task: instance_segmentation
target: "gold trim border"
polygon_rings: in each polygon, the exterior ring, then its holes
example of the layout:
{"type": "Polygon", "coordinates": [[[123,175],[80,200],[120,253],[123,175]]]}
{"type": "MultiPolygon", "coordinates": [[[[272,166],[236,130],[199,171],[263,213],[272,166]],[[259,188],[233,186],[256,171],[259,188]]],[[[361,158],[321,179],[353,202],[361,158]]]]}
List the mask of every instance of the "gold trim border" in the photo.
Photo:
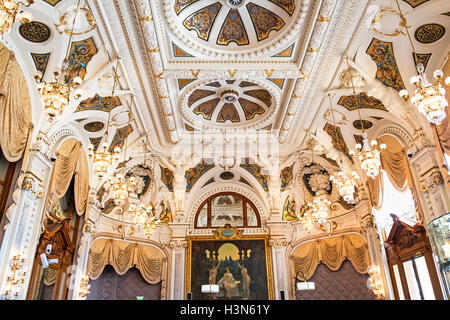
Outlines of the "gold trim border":
{"type": "MultiPolygon", "coordinates": [[[[264,240],[266,261],[266,272],[268,295],[268,300],[274,300],[274,283],[273,279],[272,258],[270,247],[268,245],[269,235],[245,235],[238,239],[229,239],[231,241],[254,240],[264,240]]],[[[219,239],[215,236],[189,236],[185,238],[188,243],[186,251],[185,264],[186,262],[185,271],[186,271],[185,278],[185,299],[187,299],[187,293],[191,293],[191,273],[192,263],[191,259],[192,249],[192,241],[226,241],[227,239],[219,239]]]]}

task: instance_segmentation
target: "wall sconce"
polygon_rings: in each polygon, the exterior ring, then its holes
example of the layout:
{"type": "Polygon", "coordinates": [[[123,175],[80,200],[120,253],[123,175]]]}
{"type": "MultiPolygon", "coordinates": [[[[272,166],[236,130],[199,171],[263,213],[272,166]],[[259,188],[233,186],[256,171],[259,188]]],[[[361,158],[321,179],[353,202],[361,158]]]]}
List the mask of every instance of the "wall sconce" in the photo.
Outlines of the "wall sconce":
{"type": "Polygon", "coordinates": [[[367,285],[369,289],[370,289],[377,299],[384,299],[384,291],[381,276],[380,268],[377,266],[369,266],[368,271],[369,278],[367,281],[367,285]]]}
{"type": "Polygon", "coordinates": [[[89,280],[89,276],[85,275],[83,275],[81,279],[79,293],[78,293],[81,298],[86,299],[86,298],[90,291],[90,287],[92,287],[88,284],[89,280]]]}
{"type": "Polygon", "coordinates": [[[10,264],[10,274],[7,278],[7,288],[8,288],[5,292],[5,296],[7,300],[11,300],[18,297],[21,291],[21,288],[25,281],[27,272],[22,270],[26,260],[22,256],[21,254],[17,254],[11,259],[10,264]]]}

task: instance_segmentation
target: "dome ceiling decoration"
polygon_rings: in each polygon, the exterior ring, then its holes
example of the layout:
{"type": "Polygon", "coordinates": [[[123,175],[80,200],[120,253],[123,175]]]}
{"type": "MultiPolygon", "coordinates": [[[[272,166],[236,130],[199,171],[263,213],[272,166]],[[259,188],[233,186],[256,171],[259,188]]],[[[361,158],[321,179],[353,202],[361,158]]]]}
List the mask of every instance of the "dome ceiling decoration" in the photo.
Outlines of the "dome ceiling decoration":
{"type": "Polygon", "coordinates": [[[231,58],[233,54],[228,52],[233,51],[241,53],[245,51],[253,57],[261,54],[262,51],[264,55],[270,54],[274,55],[279,53],[282,46],[294,37],[301,25],[300,6],[296,0],[268,0],[264,1],[244,0],[219,0],[215,2],[208,0],[175,0],[166,2],[164,10],[168,24],[177,37],[194,49],[202,53],[214,53],[225,58],[231,58]],[[206,47],[209,52],[205,52],[206,47]]]}
{"type": "Polygon", "coordinates": [[[46,69],[47,69],[48,62],[50,57],[50,53],[38,54],[40,53],[31,53],[32,58],[36,68],[36,70],[40,71],[42,75],[42,77],[44,77],[46,69]]]}
{"type": "Polygon", "coordinates": [[[267,85],[261,83],[238,80],[217,80],[213,81],[195,81],[183,96],[181,104],[183,113],[189,122],[200,125],[198,120],[207,128],[229,128],[231,123],[234,127],[245,128],[258,126],[262,127],[267,125],[278,108],[278,95],[274,89],[267,85]]]}

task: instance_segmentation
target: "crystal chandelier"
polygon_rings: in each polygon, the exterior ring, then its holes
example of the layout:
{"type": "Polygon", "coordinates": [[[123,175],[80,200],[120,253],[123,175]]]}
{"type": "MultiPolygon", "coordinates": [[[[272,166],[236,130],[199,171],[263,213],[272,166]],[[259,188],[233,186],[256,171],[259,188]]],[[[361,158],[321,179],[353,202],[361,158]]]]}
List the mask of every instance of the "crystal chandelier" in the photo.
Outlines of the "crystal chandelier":
{"type": "Polygon", "coordinates": [[[312,218],[316,221],[320,223],[324,223],[328,221],[327,220],[329,213],[329,206],[331,205],[331,201],[327,198],[325,193],[319,193],[313,198],[313,202],[308,203],[307,205],[310,209],[310,214],[312,218]]]}
{"type": "MultiPolygon", "coordinates": [[[[386,149],[386,144],[381,144],[378,148],[378,142],[375,140],[373,140],[369,143],[367,134],[364,128],[364,123],[361,117],[360,111],[359,100],[355,90],[352,74],[350,72],[350,77],[353,93],[354,98],[359,117],[362,132],[363,142],[362,144],[358,143],[354,146],[359,152],[358,158],[362,169],[366,174],[368,176],[374,179],[378,174],[381,166],[380,151],[386,149]]],[[[349,153],[352,157],[356,154],[352,149],[349,153]]],[[[350,66],[348,62],[348,57],[346,56],[347,64],[350,71],[350,66]]]]}
{"type": "Polygon", "coordinates": [[[89,158],[93,160],[93,169],[95,174],[97,178],[101,179],[107,175],[108,171],[113,165],[115,163],[119,161],[120,155],[120,147],[115,147],[113,153],[108,152],[108,143],[104,141],[97,151],[98,152],[94,152],[94,145],[90,144],[88,147],[89,153],[88,151],[89,158]]]}
{"type": "MultiPolygon", "coordinates": [[[[430,122],[437,125],[441,124],[442,120],[446,117],[446,113],[445,109],[448,105],[445,95],[447,91],[441,86],[441,81],[443,77],[443,72],[440,70],[436,70],[433,75],[435,79],[434,85],[429,82],[425,73],[424,72],[424,65],[418,62],[417,67],[418,76],[413,76],[410,80],[411,84],[415,85],[416,89],[414,94],[410,100],[427,119],[430,122]]],[[[407,101],[410,99],[409,94],[407,90],[400,90],[399,95],[407,101]]],[[[445,78],[445,85],[450,85],[450,77],[445,78]]]]}
{"type": "MultiPolygon", "coordinates": [[[[399,92],[399,95],[407,101],[410,100],[427,119],[431,124],[440,125],[442,121],[446,116],[445,108],[448,106],[448,102],[445,96],[446,92],[444,88],[442,87],[441,82],[444,75],[441,70],[436,70],[433,74],[435,79],[434,84],[429,82],[425,73],[425,68],[422,63],[418,63],[416,67],[418,75],[411,77],[410,82],[417,87],[411,100],[408,91],[404,89],[399,92]]],[[[404,25],[415,59],[417,54],[406,23],[404,25]]],[[[397,0],[396,1],[400,16],[406,21],[406,17],[404,16],[397,0]]],[[[448,87],[450,84],[450,77],[445,78],[445,83],[448,87]]]]}
{"type": "Polygon", "coordinates": [[[129,192],[129,185],[125,178],[123,174],[119,173],[117,173],[114,177],[110,177],[109,180],[110,185],[112,189],[113,197],[115,205],[120,206],[124,206],[128,198],[129,192]]]}
{"type": "Polygon", "coordinates": [[[160,219],[157,216],[155,209],[151,203],[146,206],[138,206],[134,204],[130,204],[128,211],[131,216],[134,223],[139,227],[143,228],[145,233],[147,237],[151,237],[154,232],[155,227],[160,223],[160,219]]]}
{"type": "MultiPolygon", "coordinates": [[[[65,72],[64,66],[61,71],[56,69],[53,73],[54,79],[50,82],[42,81],[42,73],[38,71],[35,74],[35,78],[38,90],[41,96],[41,103],[47,116],[51,122],[59,115],[60,115],[67,106],[72,98],[77,99],[81,98],[82,92],[78,87],[82,84],[82,78],[78,76],[73,79],[71,83],[67,83],[63,80],[65,72]]],[[[68,64],[66,61],[64,65],[68,64]]]]}
{"type": "MultiPolygon", "coordinates": [[[[366,132],[363,132],[362,137],[363,135],[363,143],[362,145],[359,143],[354,146],[359,152],[358,158],[360,162],[361,167],[367,175],[373,179],[378,175],[381,165],[380,150],[386,149],[386,144],[381,144],[378,148],[378,143],[376,140],[372,140],[369,145],[366,132]]],[[[351,156],[355,156],[355,152],[353,150],[349,152],[351,156]]]]}
{"type": "Polygon", "coordinates": [[[31,13],[22,11],[19,7],[20,4],[25,7],[29,7],[30,5],[34,3],[34,0],[27,0],[27,5],[21,2],[17,3],[12,0],[0,0],[0,35],[6,34],[10,32],[13,24],[17,21],[19,21],[22,23],[27,23],[33,20],[31,13]]]}
{"type": "MultiPolygon", "coordinates": [[[[52,122],[56,116],[60,115],[69,104],[71,99],[78,99],[81,97],[82,93],[81,89],[79,88],[82,82],[82,78],[78,76],[74,77],[71,81],[66,80],[66,73],[69,67],[69,63],[68,56],[72,39],[74,24],[75,26],[76,14],[75,15],[72,24],[72,31],[70,35],[64,61],[63,62],[62,66],[53,72],[53,80],[49,82],[44,81],[42,73],[40,71],[36,71],[34,76],[38,90],[41,96],[41,103],[47,116],[49,117],[49,121],[52,122]]],[[[80,0],[78,0],[77,8],[79,8],[80,0]]]]}
{"type": "MultiPolygon", "coordinates": [[[[109,169],[113,167],[114,163],[118,162],[120,158],[120,154],[121,150],[118,146],[114,148],[112,154],[108,149],[109,145],[105,140],[96,152],[94,152],[94,146],[91,142],[88,147],[89,153],[89,159],[93,160],[93,166],[94,172],[97,178],[100,179],[107,175],[109,169]]],[[[118,62],[117,60],[116,67],[114,70],[114,81],[112,91],[112,97],[114,97],[117,75],[117,70],[118,62]]],[[[108,116],[108,120],[105,135],[105,139],[108,140],[109,127],[111,120],[111,110],[108,116]]]]}
{"type": "MultiPolygon", "coordinates": [[[[350,204],[354,202],[354,196],[356,181],[360,178],[355,171],[352,171],[350,178],[346,173],[343,161],[342,162],[341,154],[338,149],[340,162],[339,161],[340,170],[336,176],[331,175],[330,180],[334,183],[345,202],[350,204]]],[[[333,121],[334,124],[335,138],[337,141],[337,128],[330,94],[328,94],[333,121]]]]}
{"type": "Polygon", "coordinates": [[[330,176],[330,180],[334,183],[338,190],[340,194],[346,203],[350,204],[354,203],[354,197],[355,187],[356,183],[359,178],[358,174],[354,171],[351,172],[351,176],[348,176],[345,171],[342,160],[340,164],[341,171],[335,176],[330,176]]]}

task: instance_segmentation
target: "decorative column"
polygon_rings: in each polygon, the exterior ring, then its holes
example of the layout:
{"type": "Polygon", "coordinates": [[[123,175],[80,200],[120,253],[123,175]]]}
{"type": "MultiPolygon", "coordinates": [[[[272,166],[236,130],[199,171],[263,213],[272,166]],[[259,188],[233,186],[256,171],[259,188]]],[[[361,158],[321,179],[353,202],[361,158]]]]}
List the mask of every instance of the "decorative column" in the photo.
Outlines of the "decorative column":
{"type": "Polygon", "coordinates": [[[370,203],[366,198],[365,201],[361,201],[356,209],[360,214],[361,233],[367,240],[369,258],[371,265],[379,267],[380,273],[382,280],[384,292],[384,299],[388,300],[394,297],[393,292],[385,251],[384,252],[382,241],[380,240],[378,231],[372,214],[372,210],[370,206],[370,203]]]}
{"type": "Polygon", "coordinates": [[[450,211],[450,196],[447,184],[444,183],[444,179],[441,173],[437,159],[436,154],[435,146],[427,145],[412,155],[410,160],[414,178],[415,182],[418,187],[420,200],[424,214],[423,221],[425,228],[429,222],[445,214],[450,211]]]}
{"type": "Polygon", "coordinates": [[[172,258],[171,264],[170,279],[170,300],[186,300],[185,293],[185,258],[187,245],[187,241],[183,240],[170,240],[169,246],[172,250],[171,258],[172,258]]]}
{"type": "Polygon", "coordinates": [[[269,241],[269,246],[271,247],[272,257],[273,278],[275,294],[274,296],[276,300],[281,300],[281,291],[285,292],[284,293],[284,299],[287,300],[289,299],[289,275],[288,262],[286,258],[286,253],[288,242],[285,238],[271,238],[269,241]]]}
{"type": "Polygon", "coordinates": [[[11,299],[24,300],[26,296],[27,290],[29,284],[34,257],[40,234],[42,230],[41,225],[45,202],[45,193],[44,189],[48,182],[48,173],[52,163],[39,152],[30,152],[30,159],[26,173],[20,175],[17,181],[17,187],[13,194],[12,204],[8,208],[6,212],[8,223],[5,227],[6,229],[0,253],[0,299],[11,299]],[[19,282],[14,284],[11,277],[13,273],[22,276],[19,282]],[[7,296],[5,291],[11,291],[11,288],[15,294],[7,296]],[[20,255],[20,263],[17,263],[17,259],[20,255]]]}
{"type": "Polygon", "coordinates": [[[87,267],[89,255],[90,248],[92,243],[95,239],[95,235],[96,225],[92,220],[88,219],[83,228],[81,241],[78,250],[77,254],[78,258],[77,260],[77,264],[72,266],[71,275],[69,285],[69,297],[71,297],[71,300],[85,300],[87,296],[86,292],[87,283],[85,283],[85,279],[88,279],[88,272],[87,267]]]}

